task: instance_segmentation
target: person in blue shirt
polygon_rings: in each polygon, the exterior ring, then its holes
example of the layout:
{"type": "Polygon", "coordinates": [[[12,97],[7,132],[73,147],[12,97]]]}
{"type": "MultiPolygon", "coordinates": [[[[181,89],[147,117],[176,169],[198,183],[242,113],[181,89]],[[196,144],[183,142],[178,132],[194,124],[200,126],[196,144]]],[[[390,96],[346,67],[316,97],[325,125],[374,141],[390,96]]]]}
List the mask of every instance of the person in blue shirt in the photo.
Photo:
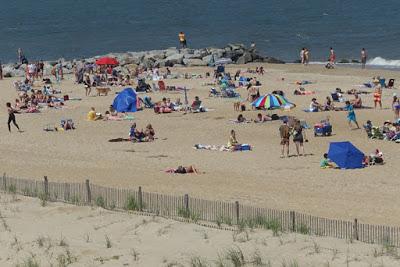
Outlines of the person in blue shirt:
{"type": "Polygon", "coordinates": [[[356,119],[356,115],[354,109],[354,108],[349,101],[345,101],[346,105],[344,109],[347,110],[347,118],[349,125],[350,129],[351,127],[351,122],[355,122],[354,123],[357,127],[357,129],[360,129],[359,125],[356,119]]]}

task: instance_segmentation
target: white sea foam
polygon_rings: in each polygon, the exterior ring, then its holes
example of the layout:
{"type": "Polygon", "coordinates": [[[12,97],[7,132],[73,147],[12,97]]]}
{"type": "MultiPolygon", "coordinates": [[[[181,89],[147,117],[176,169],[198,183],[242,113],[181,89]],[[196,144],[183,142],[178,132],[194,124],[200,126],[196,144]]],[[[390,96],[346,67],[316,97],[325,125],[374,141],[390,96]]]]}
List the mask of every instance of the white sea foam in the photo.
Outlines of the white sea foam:
{"type": "Polygon", "coordinates": [[[394,67],[400,67],[400,60],[393,60],[385,59],[381,57],[376,57],[372,59],[367,61],[367,65],[377,66],[394,67]]]}

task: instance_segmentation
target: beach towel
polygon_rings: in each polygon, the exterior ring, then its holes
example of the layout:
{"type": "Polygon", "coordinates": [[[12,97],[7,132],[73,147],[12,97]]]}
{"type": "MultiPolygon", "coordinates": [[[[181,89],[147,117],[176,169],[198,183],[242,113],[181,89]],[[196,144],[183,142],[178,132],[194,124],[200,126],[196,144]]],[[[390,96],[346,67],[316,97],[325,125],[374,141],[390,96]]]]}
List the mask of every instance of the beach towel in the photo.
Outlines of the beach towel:
{"type": "Polygon", "coordinates": [[[194,147],[194,148],[198,150],[202,150],[221,151],[226,151],[230,152],[241,151],[248,151],[252,149],[252,146],[248,144],[241,144],[239,149],[233,151],[229,149],[230,148],[224,145],[213,145],[199,144],[195,144],[194,147]]]}
{"type": "Polygon", "coordinates": [[[253,122],[251,120],[247,120],[242,122],[237,121],[239,120],[230,119],[229,121],[230,123],[239,124],[245,124],[253,122]]]}
{"type": "Polygon", "coordinates": [[[311,95],[315,94],[315,91],[305,91],[295,90],[294,93],[294,95],[311,95]]]}
{"type": "Polygon", "coordinates": [[[116,139],[111,139],[107,141],[109,142],[125,142],[130,141],[130,139],[122,138],[114,138],[116,139]]]}

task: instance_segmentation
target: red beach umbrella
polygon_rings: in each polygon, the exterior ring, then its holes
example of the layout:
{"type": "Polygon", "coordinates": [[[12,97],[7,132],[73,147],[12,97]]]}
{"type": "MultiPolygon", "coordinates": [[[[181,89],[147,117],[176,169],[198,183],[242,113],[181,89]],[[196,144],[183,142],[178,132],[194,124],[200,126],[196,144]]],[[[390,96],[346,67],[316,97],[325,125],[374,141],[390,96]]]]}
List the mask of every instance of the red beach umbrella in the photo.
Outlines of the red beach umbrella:
{"type": "Polygon", "coordinates": [[[119,63],[115,58],[107,57],[103,57],[96,60],[96,64],[99,65],[119,65],[119,63]]]}

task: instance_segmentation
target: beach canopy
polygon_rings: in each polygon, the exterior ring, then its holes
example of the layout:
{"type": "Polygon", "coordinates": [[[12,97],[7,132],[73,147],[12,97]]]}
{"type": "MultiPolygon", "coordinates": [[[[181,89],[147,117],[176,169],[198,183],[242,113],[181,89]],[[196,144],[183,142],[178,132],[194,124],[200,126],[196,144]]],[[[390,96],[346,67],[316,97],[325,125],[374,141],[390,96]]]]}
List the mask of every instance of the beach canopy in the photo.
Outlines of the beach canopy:
{"type": "Polygon", "coordinates": [[[257,108],[274,109],[279,108],[283,108],[286,106],[294,107],[295,105],[287,100],[285,97],[277,94],[268,94],[261,96],[255,100],[251,105],[257,108]]]}
{"type": "Polygon", "coordinates": [[[137,93],[131,88],[127,88],[122,91],[116,96],[112,105],[114,109],[118,112],[136,112],[137,110],[137,103],[138,105],[137,97],[137,93]]]}
{"type": "Polygon", "coordinates": [[[119,63],[115,58],[107,57],[103,57],[96,60],[96,64],[99,65],[119,65],[119,63]]]}
{"type": "Polygon", "coordinates": [[[363,166],[362,162],[365,154],[358,149],[350,142],[344,141],[346,142],[331,142],[328,153],[328,158],[332,161],[339,167],[342,169],[351,169],[362,168],[363,166]]]}

